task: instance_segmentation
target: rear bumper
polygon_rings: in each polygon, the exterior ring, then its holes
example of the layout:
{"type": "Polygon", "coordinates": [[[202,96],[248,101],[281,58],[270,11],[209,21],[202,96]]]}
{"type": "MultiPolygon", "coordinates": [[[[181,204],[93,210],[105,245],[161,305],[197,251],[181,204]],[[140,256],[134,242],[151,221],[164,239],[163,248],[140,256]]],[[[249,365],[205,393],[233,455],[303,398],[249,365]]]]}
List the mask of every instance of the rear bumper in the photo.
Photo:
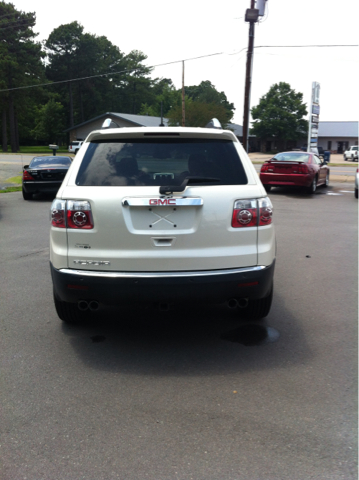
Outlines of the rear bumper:
{"type": "Polygon", "coordinates": [[[28,193],[56,193],[59,189],[62,183],[62,179],[57,181],[47,181],[23,182],[23,186],[24,190],[28,193]]]}
{"type": "Polygon", "coordinates": [[[83,300],[97,300],[100,304],[111,305],[130,303],[155,302],[174,302],[184,300],[190,300],[209,303],[220,303],[232,298],[244,298],[255,299],[265,297],[270,291],[273,279],[275,264],[275,259],[270,266],[259,266],[244,268],[209,271],[177,272],[112,272],[88,271],[65,269],[57,270],[50,264],[51,272],[55,293],[60,300],[73,303],[83,300]]]}
{"type": "Polygon", "coordinates": [[[293,174],[289,175],[285,174],[268,174],[262,173],[264,174],[260,174],[260,179],[263,185],[284,186],[293,186],[308,187],[312,184],[313,179],[312,175],[306,174],[293,174]]]}

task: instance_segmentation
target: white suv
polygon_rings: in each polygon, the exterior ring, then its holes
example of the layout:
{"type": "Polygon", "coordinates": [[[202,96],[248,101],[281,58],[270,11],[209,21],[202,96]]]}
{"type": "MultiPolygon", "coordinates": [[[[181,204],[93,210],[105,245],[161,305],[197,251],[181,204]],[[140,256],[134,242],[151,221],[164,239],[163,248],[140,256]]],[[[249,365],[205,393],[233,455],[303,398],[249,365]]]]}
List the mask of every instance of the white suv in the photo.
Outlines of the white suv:
{"type": "Polygon", "coordinates": [[[233,133],[221,129],[168,127],[111,128],[91,132],[73,162],[51,207],[50,259],[56,311],[64,322],[75,322],[85,319],[89,311],[103,308],[109,305],[154,304],[165,310],[173,304],[191,301],[198,303],[227,303],[230,308],[236,308],[242,317],[252,319],[265,317],[269,312],[272,300],[275,257],[275,234],[272,219],[272,205],[249,158],[233,133]]]}
{"type": "Polygon", "coordinates": [[[70,143],[68,148],[68,152],[71,153],[77,154],[77,153],[81,147],[83,143],[83,141],[74,141],[70,143]]]}

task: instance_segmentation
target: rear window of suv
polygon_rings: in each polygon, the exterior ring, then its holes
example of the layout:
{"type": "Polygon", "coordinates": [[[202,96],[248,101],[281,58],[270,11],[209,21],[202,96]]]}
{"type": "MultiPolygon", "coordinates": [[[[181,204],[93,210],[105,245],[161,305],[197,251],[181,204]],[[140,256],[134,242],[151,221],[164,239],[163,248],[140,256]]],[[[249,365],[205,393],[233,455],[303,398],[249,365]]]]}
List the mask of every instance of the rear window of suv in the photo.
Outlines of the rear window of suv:
{"type": "Polygon", "coordinates": [[[233,142],[229,140],[195,139],[171,139],[142,139],[100,140],[91,142],[83,158],[75,183],[80,186],[147,186],[180,185],[186,177],[201,177],[200,185],[207,185],[202,180],[208,178],[208,185],[226,185],[247,184],[247,178],[237,151],[233,142]]]}

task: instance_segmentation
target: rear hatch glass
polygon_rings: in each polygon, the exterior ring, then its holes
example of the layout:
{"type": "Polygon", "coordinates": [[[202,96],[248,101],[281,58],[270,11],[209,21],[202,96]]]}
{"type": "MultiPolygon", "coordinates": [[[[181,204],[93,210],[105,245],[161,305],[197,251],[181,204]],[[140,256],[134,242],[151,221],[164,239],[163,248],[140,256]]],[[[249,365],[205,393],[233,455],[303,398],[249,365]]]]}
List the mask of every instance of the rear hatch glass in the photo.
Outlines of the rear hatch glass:
{"type": "Polygon", "coordinates": [[[42,157],[34,158],[31,162],[29,166],[30,171],[35,175],[33,180],[63,180],[71,163],[70,157],[56,157],[42,157]]]}
{"type": "MultiPolygon", "coordinates": [[[[233,142],[229,140],[160,138],[155,139],[140,139],[102,140],[92,141],[88,147],[81,164],[76,180],[77,186],[149,186],[180,185],[186,177],[200,177],[200,185],[240,185],[247,184],[247,177],[237,151],[233,142]]],[[[192,184],[196,183],[194,178],[192,184]]]]}
{"type": "Polygon", "coordinates": [[[268,171],[278,173],[291,173],[293,170],[293,168],[296,169],[297,165],[303,163],[308,163],[310,155],[306,153],[296,152],[289,152],[283,153],[278,154],[269,161],[270,166],[268,171]]]}

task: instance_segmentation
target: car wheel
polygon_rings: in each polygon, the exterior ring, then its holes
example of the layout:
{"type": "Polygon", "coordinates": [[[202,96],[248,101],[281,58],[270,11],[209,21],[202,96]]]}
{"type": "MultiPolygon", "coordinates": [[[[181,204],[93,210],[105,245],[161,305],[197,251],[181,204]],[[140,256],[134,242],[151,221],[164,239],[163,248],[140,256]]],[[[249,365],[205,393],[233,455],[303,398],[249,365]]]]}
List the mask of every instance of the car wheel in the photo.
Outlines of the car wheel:
{"type": "Polygon", "coordinates": [[[355,198],[358,199],[358,188],[356,188],[355,191],[355,198]]]}
{"type": "Polygon", "coordinates": [[[273,295],[273,282],[271,288],[271,289],[269,294],[265,297],[260,299],[249,300],[247,307],[239,309],[239,313],[242,318],[249,320],[257,320],[265,317],[269,314],[271,307],[273,295]]]}
{"type": "Polygon", "coordinates": [[[30,200],[34,197],[33,196],[32,194],[25,191],[23,187],[22,189],[22,193],[24,201],[25,200],[30,200]]]}
{"type": "Polygon", "coordinates": [[[307,190],[309,194],[314,194],[316,192],[317,186],[317,179],[315,176],[314,178],[311,185],[310,186],[307,190]]]}
{"type": "Polygon", "coordinates": [[[54,291],[53,296],[55,307],[57,314],[62,321],[68,324],[74,324],[81,323],[86,317],[85,313],[79,310],[77,304],[62,301],[57,298],[54,291]]]}
{"type": "Polygon", "coordinates": [[[344,156],[344,161],[347,161],[347,159],[345,155],[344,156]]]}
{"type": "Polygon", "coordinates": [[[266,191],[266,192],[270,192],[270,191],[272,187],[269,185],[264,185],[264,187],[266,191]]]}
{"type": "Polygon", "coordinates": [[[326,181],[325,179],[324,187],[328,187],[329,185],[329,171],[326,176],[326,181]]]}

